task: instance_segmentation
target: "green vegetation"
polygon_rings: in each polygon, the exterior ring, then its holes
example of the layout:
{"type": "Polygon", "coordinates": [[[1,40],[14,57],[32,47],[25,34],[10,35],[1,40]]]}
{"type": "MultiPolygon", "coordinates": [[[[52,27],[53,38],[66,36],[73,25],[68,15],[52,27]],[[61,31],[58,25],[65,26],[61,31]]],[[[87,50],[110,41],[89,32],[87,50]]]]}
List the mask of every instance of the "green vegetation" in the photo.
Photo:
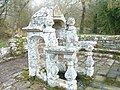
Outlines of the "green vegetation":
{"type": "Polygon", "coordinates": [[[16,51],[12,50],[14,51],[11,50],[11,55],[14,56],[23,56],[25,53],[24,45],[25,39],[24,40],[22,36],[18,36],[20,37],[15,37],[16,39],[16,43],[15,41],[16,47],[16,51]]]}
{"type": "Polygon", "coordinates": [[[115,50],[103,49],[97,49],[92,51],[95,52],[106,54],[112,54],[114,59],[120,61],[120,52],[115,50]]]}
{"type": "Polygon", "coordinates": [[[111,34],[115,35],[120,34],[120,24],[119,26],[120,22],[120,0],[97,0],[95,4],[93,5],[95,6],[90,9],[93,9],[94,8],[93,19],[93,23],[92,21],[93,26],[93,30],[92,28],[93,33],[100,34],[109,34],[113,35],[111,34]]]}
{"type": "Polygon", "coordinates": [[[48,83],[36,77],[29,77],[29,72],[27,70],[23,70],[22,73],[22,77],[16,78],[18,80],[27,80],[32,84],[30,85],[34,85],[33,86],[36,85],[38,86],[34,88],[38,88],[36,89],[32,88],[32,86],[31,87],[25,90],[39,90],[43,88],[46,88],[48,90],[66,90],[64,88],[60,87],[52,87],[47,84],[48,83]]]}
{"type": "Polygon", "coordinates": [[[114,59],[120,61],[120,55],[114,55],[114,59]]]}
{"type": "Polygon", "coordinates": [[[105,84],[109,85],[113,85],[119,87],[120,87],[120,82],[115,80],[116,79],[106,78],[104,82],[105,84]]]}
{"type": "Polygon", "coordinates": [[[23,78],[27,80],[29,79],[29,72],[27,70],[23,70],[22,73],[23,78]]]}
{"type": "Polygon", "coordinates": [[[6,47],[6,42],[4,40],[0,40],[0,48],[5,47],[6,47]]]}
{"type": "Polygon", "coordinates": [[[79,82],[81,86],[82,84],[83,88],[84,88],[90,85],[90,84],[94,79],[94,77],[90,77],[86,75],[85,75],[82,73],[77,73],[77,80],[79,85],[79,82]]]}
{"type": "Polygon", "coordinates": [[[30,77],[29,81],[33,84],[38,84],[39,86],[39,88],[46,88],[48,90],[66,90],[64,88],[60,87],[52,87],[47,84],[48,83],[36,77],[33,79],[34,78],[31,79],[30,77]]]}
{"type": "Polygon", "coordinates": [[[5,47],[7,46],[7,42],[8,40],[11,36],[11,35],[8,30],[1,30],[0,28],[0,48],[5,47]]]}
{"type": "MultiPolygon", "coordinates": [[[[67,0],[63,0],[65,1],[59,0],[54,2],[56,3],[54,4],[58,4],[59,8],[60,6],[61,11],[67,19],[69,17],[74,17],[76,21],[76,26],[80,28],[78,31],[78,32],[82,34],[85,33],[90,34],[88,33],[95,34],[100,34],[107,35],[105,34],[114,35],[120,34],[120,0],[75,0],[76,2],[72,4],[67,0]]],[[[15,34],[16,30],[20,29],[21,31],[22,27],[23,27],[27,26],[33,13],[35,12],[43,6],[42,4],[39,5],[34,8],[31,6],[32,4],[31,0],[23,0],[25,1],[17,0],[10,1],[8,0],[4,0],[6,1],[2,3],[0,9],[0,30],[3,29],[4,31],[9,30],[11,30],[12,34],[15,34]],[[9,8],[11,9],[8,9],[9,8]]]]}
{"type": "Polygon", "coordinates": [[[92,51],[97,52],[105,54],[111,54],[116,55],[120,55],[120,52],[115,50],[103,49],[97,49],[92,51]]]}

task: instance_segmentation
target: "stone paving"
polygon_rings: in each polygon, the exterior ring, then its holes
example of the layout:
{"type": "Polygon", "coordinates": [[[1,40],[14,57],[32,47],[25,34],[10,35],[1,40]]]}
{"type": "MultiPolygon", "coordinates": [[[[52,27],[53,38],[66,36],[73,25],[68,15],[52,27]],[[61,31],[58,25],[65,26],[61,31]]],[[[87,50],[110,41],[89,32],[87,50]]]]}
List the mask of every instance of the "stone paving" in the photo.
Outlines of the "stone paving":
{"type": "MultiPolygon", "coordinates": [[[[113,59],[112,55],[108,55],[96,53],[94,53],[94,57],[93,55],[95,62],[95,66],[94,64],[95,70],[94,79],[88,86],[84,88],[79,88],[82,86],[78,84],[78,90],[120,90],[120,61],[113,59]],[[110,78],[111,83],[107,83],[106,80],[109,80],[110,78]]],[[[27,80],[18,80],[14,78],[18,77],[22,77],[21,74],[21,70],[25,69],[26,71],[27,67],[27,57],[21,57],[23,58],[14,59],[16,60],[11,60],[6,62],[0,63],[0,90],[50,90],[43,87],[41,88],[40,89],[41,85],[37,84],[32,84],[27,80]]],[[[81,54],[79,56],[79,63],[77,63],[81,66],[81,70],[82,72],[82,68],[84,72],[84,68],[85,64],[84,65],[85,59],[87,57],[83,56],[84,52],[82,53],[81,51],[81,54]]]]}
{"type": "MultiPolygon", "coordinates": [[[[0,76],[0,90],[23,90],[21,89],[15,89],[17,88],[11,85],[19,83],[21,82],[17,82],[19,81],[15,79],[14,78],[21,73],[18,73],[22,70],[27,68],[27,58],[25,57],[24,57],[17,59],[8,61],[6,62],[0,63],[0,73],[1,71],[0,76]]],[[[22,85],[24,82],[22,82],[21,84],[22,85]]],[[[28,83],[27,81],[27,83],[25,82],[27,85],[28,83]]],[[[18,86],[17,84],[16,86],[18,86]]]]}
{"type": "MultiPolygon", "coordinates": [[[[119,60],[115,60],[113,55],[111,54],[106,54],[94,53],[93,58],[95,62],[94,66],[95,72],[94,73],[95,75],[99,75],[106,76],[112,78],[116,78],[116,76],[118,76],[120,72],[120,61],[119,60]],[[115,77],[110,77],[111,72],[112,73],[114,73],[115,77]]],[[[79,61],[78,64],[80,66],[80,70],[82,67],[84,72],[85,66],[86,55],[85,57],[84,54],[85,56],[85,52],[80,52],[78,56],[79,61]]]]}
{"type": "MultiPolygon", "coordinates": [[[[81,88],[78,90],[120,90],[120,60],[117,60],[113,58],[115,57],[111,54],[106,54],[94,53],[93,57],[95,61],[94,67],[95,69],[94,78],[93,80],[86,89],[81,88]]],[[[78,58],[82,61],[78,63],[81,65],[80,66],[84,69],[85,65],[84,64],[85,61],[83,60],[87,57],[83,56],[82,55],[86,54],[83,52],[79,54],[82,54],[78,56],[80,57],[78,58]]]]}

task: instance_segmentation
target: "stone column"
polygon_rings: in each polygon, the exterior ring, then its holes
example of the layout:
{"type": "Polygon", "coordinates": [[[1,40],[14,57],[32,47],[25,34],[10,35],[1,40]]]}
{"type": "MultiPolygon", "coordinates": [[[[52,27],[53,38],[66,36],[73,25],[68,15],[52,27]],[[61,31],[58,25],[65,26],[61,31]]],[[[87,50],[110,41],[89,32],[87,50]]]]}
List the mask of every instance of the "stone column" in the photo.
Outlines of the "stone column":
{"type": "Polygon", "coordinates": [[[37,54],[36,50],[37,52],[36,42],[36,38],[34,37],[30,37],[32,38],[28,38],[28,57],[29,71],[29,76],[33,77],[34,76],[36,75],[37,69],[37,61],[38,59],[37,54]]]}
{"type": "Polygon", "coordinates": [[[88,54],[87,59],[85,63],[86,65],[85,69],[86,67],[86,75],[91,77],[94,73],[94,69],[93,64],[94,66],[94,61],[92,57],[93,53],[92,51],[94,48],[94,46],[92,45],[88,45],[87,50],[86,48],[87,52],[87,56],[88,54]]]}
{"type": "MultiPolygon", "coordinates": [[[[46,51],[45,55],[46,53],[46,65],[47,75],[48,83],[52,86],[53,86],[51,80],[55,80],[56,79],[60,77],[57,75],[59,71],[59,70],[56,64],[56,59],[57,55],[48,53],[46,51]]],[[[48,18],[46,21],[45,26],[46,24],[46,28],[43,30],[45,43],[47,48],[52,47],[54,47],[58,46],[58,42],[56,36],[55,29],[52,28],[52,27],[54,23],[52,18],[48,18]]]]}
{"type": "MultiPolygon", "coordinates": [[[[67,22],[66,25],[67,23],[66,36],[66,46],[67,48],[71,48],[76,47],[77,49],[78,43],[78,38],[76,28],[74,25],[75,23],[75,19],[73,18],[68,18],[67,22]]],[[[76,54],[74,54],[76,58],[74,61],[75,65],[76,66],[77,66],[78,58],[76,57],[77,51],[76,54]]]]}
{"type": "Polygon", "coordinates": [[[77,81],[75,80],[77,75],[77,74],[74,68],[74,59],[76,59],[71,56],[73,55],[67,55],[68,58],[66,58],[67,62],[67,67],[68,67],[66,72],[65,73],[65,77],[67,80],[67,86],[68,84],[67,90],[77,90],[77,81]]]}
{"type": "MultiPolygon", "coordinates": [[[[57,75],[59,71],[59,70],[56,64],[56,60],[55,59],[56,55],[52,54],[48,53],[50,54],[46,53],[47,58],[46,59],[46,63],[47,75],[48,81],[50,85],[51,81],[50,83],[49,80],[55,80],[59,78],[59,76],[57,75]]],[[[52,84],[51,86],[53,86],[52,84]]]]}

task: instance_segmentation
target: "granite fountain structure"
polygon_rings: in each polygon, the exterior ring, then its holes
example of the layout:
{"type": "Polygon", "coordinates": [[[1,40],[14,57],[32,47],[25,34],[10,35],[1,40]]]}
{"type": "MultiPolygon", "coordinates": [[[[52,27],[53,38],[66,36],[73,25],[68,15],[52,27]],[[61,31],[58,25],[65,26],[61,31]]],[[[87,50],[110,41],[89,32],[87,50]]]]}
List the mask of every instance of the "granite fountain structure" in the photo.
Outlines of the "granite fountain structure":
{"type": "Polygon", "coordinates": [[[78,72],[82,71],[80,69],[78,70],[79,65],[77,65],[78,60],[77,57],[77,52],[82,49],[85,49],[86,51],[86,55],[87,57],[85,63],[85,69],[83,73],[91,77],[94,73],[94,69],[93,64],[94,66],[94,61],[92,57],[93,53],[92,50],[93,50],[96,43],[95,41],[79,41],[78,39],[76,27],[74,26],[75,22],[75,19],[73,18],[69,18],[66,20],[64,16],[61,12],[58,6],[57,5],[53,7],[44,7],[42,8],[33,15],[29,24],[27,27],[23,28],[27,32],[28,50],[28,56],[29,72],[29,76],[32,77],[36,76],[37,77],[43,80],[48,82],[49,85],[53,87],[57,86],[66,88],[68,90],[77,90],[77,80],[76,82],[77,72],[78,72]],[[61,71],[65,71],[65,76],[64,74],[65,79],[61,79],[57,73],[61,71]],[[62,60],[59,58],[62,57],[62,60]]]}

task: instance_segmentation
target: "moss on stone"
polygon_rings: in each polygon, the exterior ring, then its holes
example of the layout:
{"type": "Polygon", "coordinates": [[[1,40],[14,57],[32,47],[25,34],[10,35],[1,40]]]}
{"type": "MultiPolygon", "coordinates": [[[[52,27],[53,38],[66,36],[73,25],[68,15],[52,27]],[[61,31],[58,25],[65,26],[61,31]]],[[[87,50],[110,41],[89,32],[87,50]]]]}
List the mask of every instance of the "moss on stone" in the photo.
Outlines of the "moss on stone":
{"type": "Polygon", "coordinates": [[[5,41],[0,39],[0,48],[5,47],[6,47],[6,42],[5,41]]]}
{"type": "Polygon", "coordinates": [[[38,85],[42,88],[46,88],[48,90],[65,90],[65,88],[59,87],[52,87],[47,84],[48,83],[36,77],[33,79],[34,78],[29,78],[29,81],[33,84],[40,84],[38,85]]]}
{"type": "Polygon", "coordinates": [[[120,61],[120,55],[114,55],[114,59],[120,61]]]}
{"type": "Polygon", "coordinates": [[[94,77],[90,77],[81,73],[77,73],[77,81],[79,82],[80,81],[83,85],[85,87],[89,86],[89,85],[94,79],[94,77]]]}
{"type": "Polygon", "coordinates": [[[116,55],[120,55],[120,52],[116,50],[103,49],[94,49],[93,52],[96,52],[106,54],[111,54],[116,55]]]}
{"type": "MultiPolygon", "coordinates": [[[[48,83],[36,77],[29,77],[29,72],[27,70],[23,70],[22,72],[22,76],[24,76],[18,79],[21,80],[19,79],[23,80],[27,80],[32,84],[30,85],[38,84],[39,85],[38,88],[46,88],[48,90],[66,90],[64,88],[60,87],[52,87],[47,84],[48,83]]],[[[30,88],[27,90],[35,90],[31,88],[30,88]]]]}
{"type": "Polygon", "coordinates": [[[27,80],[29,79],[29,72],[27,70],[23,70],[22,72],[22,76],[27,80]]]}
{"type": "Polygon", "coordinates": [[[120,82],[115,80],[116,79],[106,78],[103,83],[104,83],[111,86],[113,85],[117,87],[120,87],[120,82]]]}

